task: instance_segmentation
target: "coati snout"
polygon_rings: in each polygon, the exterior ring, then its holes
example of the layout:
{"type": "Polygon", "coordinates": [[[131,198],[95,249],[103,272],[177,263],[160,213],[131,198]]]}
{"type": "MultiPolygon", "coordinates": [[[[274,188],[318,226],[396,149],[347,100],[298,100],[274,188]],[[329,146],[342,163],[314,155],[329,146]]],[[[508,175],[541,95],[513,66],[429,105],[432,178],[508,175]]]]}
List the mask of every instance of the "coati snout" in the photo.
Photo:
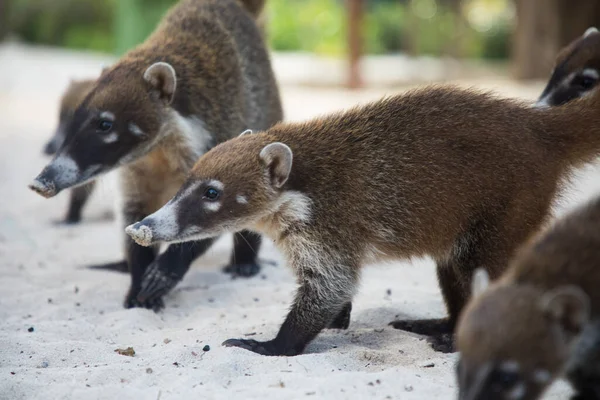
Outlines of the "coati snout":
{"type": "Polygon", "coordinates": [[[82,184],[118,166],[132,162],[148,153],[156,143],[168,133],[169,125],[159,122],[169,120],[169,105],[173,100],[176,84],[176,73],[168,63],[158,62],[132,77],[132,69],[119,66],[104,73],[96,85],[77,108],[72,118],[64,129],[65,137],[54,158],[30,185],[31,189],[46,197],[54,196],[64,189],[82,184]],[[123,96],[123,92],[127,92],[129,96],[123,96]]]}
{"type": "MultiPolygon", "coordinates": [[[[222,174],[213,174],[214,168],[211,162],[203,162],[202,158],[192,169],[190,178],[180,189],[174,198],[159,210],[140,221],[127,227],[126,232],[140,245],[149,246],[157,242],[178,242],[202,239],[251,227],[258,219],[281,206],[282,188],[287,180],[292,167],[293,154],[291,149],[283,143],[275,142],[253,149],[256,156],[249,159],[244,159],[229,168],[226,176],[222,174]],[[257,177],[264,182],[264,186],[258,188],[250,183],[257,177]],[[244,175],[247,179],[239,179],[239,175],[244,175]]],[[[236,142],[229,142],[210,151],[218,158],[223,151],[234,152],[240,144],[236,142]]]]}
{"type": "Polygon", "coordinates": [[[535,105],[542,106],[558,106],[588,94],[597,87],[600,82],[600,33],[597,28],[591,27],[580,37],[567,46],[558,54],[553,72],[547,85],[535,105]]]}

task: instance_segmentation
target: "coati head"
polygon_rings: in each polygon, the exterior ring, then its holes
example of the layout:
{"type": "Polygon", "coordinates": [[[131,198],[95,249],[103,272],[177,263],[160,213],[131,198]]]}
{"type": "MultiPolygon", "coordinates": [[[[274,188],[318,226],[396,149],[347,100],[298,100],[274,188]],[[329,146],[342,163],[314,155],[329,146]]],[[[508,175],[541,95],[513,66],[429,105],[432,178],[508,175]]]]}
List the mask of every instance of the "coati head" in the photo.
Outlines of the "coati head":
{"type": "Polygon", "coordinates": [[[457,368],[460,400],[501,400],[537,399],[561,373],[569,356],[571,346],[589,319],[589,298],[580,288],[573,286],[563,286],[547,292],[529,285],[498,282],[485,291],[488,280],[486,272],[477,271],[473,290],[473,298],[462,314],[456,333],[456,341],[460,356],[457,368]]]}
{"type": "Polygon", "coordinates": [[[31,184],[30,188],[45,197],[52,197],[64,189],[81,184],[118,166],[131,162],[148,153],[158,141],[166,135],[172,126],[173,110],[170,106],[175,94],[177,77],[174,68],[166,62],[156,62],[145,69],[137,68],[137,62],[121,62],[104,73],[78,107],[66,127],[65,139],[54,158],[31,184]]]}
{"type": "Polygon", "coordinates": [[[547,85],[535,105],[542,106],[554,106],[561,105],[571,100],[584,96],[597,87],[600,80],[600,33],[597,29],[592,27],[587,30],[582,37],[577,39],[559,52],[553,72],[547,85]]]}
{"type": "Polygon", "coordinates": [[[298,203],[284,188],[291,171],[293,158],[292,150],[285,144],[277,142],[266,134],[254,134],[241,136],[218,145],[201,157],[192,170],[190,176],[173,199],[156,212],[137,223],[127,227],[126,231],[138,244],[148,246],[158,241],[173,242],[194,240],[210,237],[251,227],[263,218],[271,217],[277,213],[288,214],[289,218],[301,219],[307,215],[297,208],[298,203]]]}
{"type": "Polygon", "coordinates": [[[96,80],[72,80],[62,96],[60,104],[58,125],[52,137],[44,147],[44,154],[49,155],[55,154],[64,141],[66,134],[66,128],[73,117],[75,110],[92,88],[96,80]]]}

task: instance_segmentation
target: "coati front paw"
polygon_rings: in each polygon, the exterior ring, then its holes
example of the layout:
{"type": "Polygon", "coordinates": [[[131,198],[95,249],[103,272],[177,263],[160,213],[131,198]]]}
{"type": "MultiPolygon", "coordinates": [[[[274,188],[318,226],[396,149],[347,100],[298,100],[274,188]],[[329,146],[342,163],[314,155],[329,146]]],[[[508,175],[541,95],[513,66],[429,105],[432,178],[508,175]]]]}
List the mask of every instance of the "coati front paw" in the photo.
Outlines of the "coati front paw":
{"type": "Polygon", "coordinates": [[[230,274],[234,277],[247,277],[245,278],[256,276],[260,272],[261,268],[258,263],[249,263],[245,264],[231,264],[224,267],[223,272],[230,274]]]}
{"type": "Polygon", "coordinates": [[[158,312],[165,307],[162,298],[158,298],[150,300],[141,301],[137,299],[137,294],[130,291],[126,297],[124,303],[124,307],[128,309],[133,308],[145,308],[150,309],[156,312],[158,312]]]}
{"type": "Polygon", "coordinates": [[[245,349],[261,355],[272,356],[294,356],[299,354],[302,352],[290,349],[283,349],[276,345],[274,340],[264,342],[260,342],[252,339],[229,339],[222,343],[223,346],[228,347],[237,347],[245,349]]]}
{"type": "Polygon", "coordinates": [[[426,319],[422,320],[400,320],[392,321],[389,325],[393,326],[396,329],[402,330],[422,335],[431,336],[446,334],[452,334],[453,330],[453,327],[447,319],[426,319]]]}
{"type": "Polygon", "coordinates": [[[327,327],[329,329],[344,329],[342,330],[348,329],[350,322],[351,313],[352,307],[352,303],[346,303],[340,313],[336,317],[327,327]]]}
{"type": "Polygon", "coordinates": [[[136,299],[141,302],[151,302],[160,299],[175,287],[182,278],[176,274],[171,274],[160,269],[158,263],[154,262],[147,269],[143,277],[141,286],[136,299]]]}
{"type": "Polygon", "coordinates": [[[428,337],[427,341],[435,351],[443,353],[451,353],[455,352],[454,341],[454,335],[450,333],[447,333],[428,337]]]}

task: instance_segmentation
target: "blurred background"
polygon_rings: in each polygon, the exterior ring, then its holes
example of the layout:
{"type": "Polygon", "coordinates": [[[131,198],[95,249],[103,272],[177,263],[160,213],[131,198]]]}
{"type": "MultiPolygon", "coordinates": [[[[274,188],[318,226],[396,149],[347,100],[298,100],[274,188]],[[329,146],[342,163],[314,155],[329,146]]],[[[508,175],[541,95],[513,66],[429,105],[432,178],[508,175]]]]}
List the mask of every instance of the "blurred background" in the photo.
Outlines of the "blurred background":
{"type": "MultiPolygon", "coordinates": [[[[400,56],[429,59],[455,59],[470,60],[472,65],[497,66],[518,79],[545,78],[549,73],[556,53],[560,48],[600,20],[600,5],[598,0],[268,0],[266,14],[268,40],[273,51],[333,60],[346,60],[347,71],[342,83],[354,87],[369,83],[368,61],[359,62],[362,58],[376,56],[400,56]]],[[[37,45],[44,45],[120,55],[143,40],[175,0],[0,0],[0,38],[37,45]]],[[[398,67],[397,82],[410,81],[415,76],[398,67]]],[[[424,80],[447,77],[439,73],[425,73],[424,80]]],[[[441,65],[438,69],[466,69],[441,65]]],[[[415,69],[421,72],[428,66],[416,65],[415,69]]]]}

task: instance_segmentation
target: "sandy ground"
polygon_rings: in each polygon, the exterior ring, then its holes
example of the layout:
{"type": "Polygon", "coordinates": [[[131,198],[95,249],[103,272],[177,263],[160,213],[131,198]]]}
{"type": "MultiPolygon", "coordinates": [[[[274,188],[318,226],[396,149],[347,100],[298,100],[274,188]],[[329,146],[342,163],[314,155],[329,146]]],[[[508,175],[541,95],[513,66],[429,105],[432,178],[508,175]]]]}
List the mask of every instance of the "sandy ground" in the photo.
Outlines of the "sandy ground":
{"type": "MultiPolygon", "coordinates": [[[[234,337],[272,338],[283,320],[295,286],[292,275],[270,242],[263,246],[261,258],[279,261],[277,266],[266,265],[258,278],[232,280],[219,270],[229,257],[231,237],[222,238],[205,256],[198,260],[183,282],[166,299],[166,309],[159,314],[143,309],[125,310],[120,306],[129,281],[126,275],[86,270],[81,266],[120,259],[121,232],[108,217],[114,195],[108,177],[94,195],[81,225],[69,227],[52,224],[64,214],[68,195],[47,201],[25,188],[47,161],[40,152],[56,121],[56,101],[69,78],[93,76],[106,60],[101,57],[11,46],[0,46],[0,399],[168,399],[185,398],[214,399],[408,399],[455,398],[456,388],[453,371],[456,355],[437,354],[419,337],[392,329],[386,324],[397,317],[419,318],[445,315],[431,260],[370,266],[365,268],[349,331],[325,331],[298,357],[266,358],[240,349],[220,347],[221,341],[234,337]],[[134,347],[135,358],[119,355],[114,349],[134,347]]],[[[400,89],[381,89],[353,92],[336,89],[303,88],[287,84],[282,66],[296,65],[288,59],[275,57],[288,119],[300,119],[393,93],[400,89]]],[[[599,192],[598,168],[587,168],[568,191],[559,213],[599,192]]],[[[497,89],[509,95],[534,99],[542,86],[518,86],[500,77],[462,82],[497,89]]],[[[565,398],[566,385],[557,384],[547,398],[565,398]]]]}

